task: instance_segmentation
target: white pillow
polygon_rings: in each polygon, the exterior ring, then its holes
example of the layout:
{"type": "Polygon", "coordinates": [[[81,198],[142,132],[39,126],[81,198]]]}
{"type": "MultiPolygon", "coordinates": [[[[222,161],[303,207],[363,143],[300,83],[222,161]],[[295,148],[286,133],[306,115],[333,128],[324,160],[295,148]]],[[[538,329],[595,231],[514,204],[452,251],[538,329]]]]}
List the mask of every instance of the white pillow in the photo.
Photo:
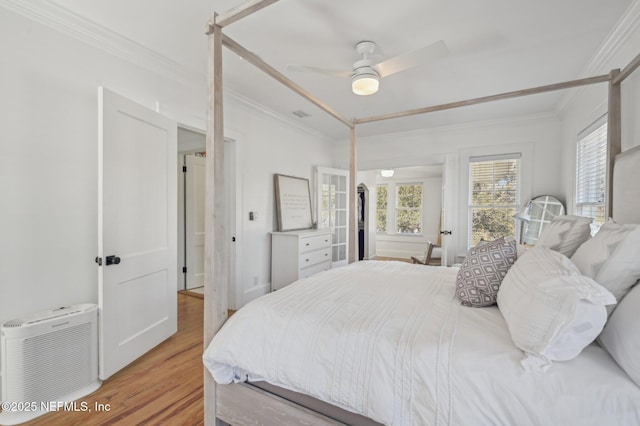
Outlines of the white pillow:
{"type": "Polygon", "coordinates": [[[536,246],[545,247],[561,253],[570,258],[582,243],[589,239],[591,235],[590,223],[592,222],[592,218],[568,215],[564,215],[556,218],[550,222],[544,225],[540,236],[536,242],[536,246]]]}
{"type": "Polygon", "coordinates": [[[500,310],[504,317],[515,345],[527,354],[521,363],[526,370],[545,370],[550,366],[552,360],[562,361],[574,358],[599,335],[607,319],[606,305],[615,303],[615,298],[611,293],[591,279],[580,274],[576,266],[565,256],[548,248],[536,246],[525,253],[511,268],[504,279],[498,292],[497,301],[500,310]]]}
{"type": "Polygon", "coordinates": [[[611,220],[604,223],[595,236],[581,245],[571,259],[583,274],[590,277],[613,293],[619,302],[640,277],[640,225],[620,225],[611,220]]]}
{"type": "Polygon", "coordinates": [[[640,285],[636,285],[624,298],[609,319],[603,331],[598,338],[599,343],[604,347],[620,366],[639,387],[640,385],[640,297],[640,285]]]}

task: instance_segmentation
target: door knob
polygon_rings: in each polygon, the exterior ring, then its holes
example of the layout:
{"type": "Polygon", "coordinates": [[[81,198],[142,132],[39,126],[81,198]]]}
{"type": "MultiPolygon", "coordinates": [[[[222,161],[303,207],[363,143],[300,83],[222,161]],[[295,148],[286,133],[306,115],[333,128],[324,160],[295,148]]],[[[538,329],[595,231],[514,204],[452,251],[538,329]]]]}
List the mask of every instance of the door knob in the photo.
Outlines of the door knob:
{"type": "Polygon", "coordinates": [[[106,257],[106,265],[119,264],[121,260],[120,257],[113,255],[106,257]]]}

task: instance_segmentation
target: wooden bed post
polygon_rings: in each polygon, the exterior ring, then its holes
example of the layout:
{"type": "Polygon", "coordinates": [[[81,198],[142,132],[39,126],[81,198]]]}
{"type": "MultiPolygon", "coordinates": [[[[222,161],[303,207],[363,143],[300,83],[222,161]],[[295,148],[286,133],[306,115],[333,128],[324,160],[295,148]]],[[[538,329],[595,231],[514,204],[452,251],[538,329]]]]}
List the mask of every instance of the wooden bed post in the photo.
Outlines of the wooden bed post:
{"type": "Polygon", "coordinates": [[[608,132],[607,161],[607,179],[608,183],[606,209],[606,217],[612,217],[613,193],[613,169],[615,156],[621,152],[621,132],[622,126],[621,119],[621,80],[617,79],[620,73],[620,69],[616,69],[609,72],[610,79],[608,87],[608,113],[607,117],[608,123],[607,128],[608,132]]]}
{"type": "MultiPolygon", "coordinates": [[[[215,334],[227,318],[228,266],[228,253],[226,237],[224,232],[226,224],[224,202],[224,145],[222,79],[222,38],[221,27],[215,25],[215,16],[209,26],[208,37],[209,52],[208,75],[209,111],[207,121],[206,150],[205,247],[204,313],[204,349],[208,346],[215,334]]],[[[204,419],[206,425],[214,425],[216,421],[216,385],[209,371],[204,367],[204,419]]]]}
{"type": "Polygon", "coordinates": [[[421,108],[376,116],[361,118],[354,120],[354,124],[362,124],[390,119],[410,116],[463,107],[502,100],[515,98],[577,87],[593,84],[601,83],[609,81],[609,75],[602,75],[591,77],[559,83],[502,93],[500,94],[481,97],[421,108]]]}
{"type": "Polygon", "coordinates": [[[357,198],[358,194],[357,189],[357,150],[356,127],[354,123],[351,127],[350,136],[350,160],[349,189],[350,193],[349,208],[349,225],[350,230],[349,235],[349,247],[348,262],[351,263],[358,261],[358,225],[357,202],[357,198]]]}

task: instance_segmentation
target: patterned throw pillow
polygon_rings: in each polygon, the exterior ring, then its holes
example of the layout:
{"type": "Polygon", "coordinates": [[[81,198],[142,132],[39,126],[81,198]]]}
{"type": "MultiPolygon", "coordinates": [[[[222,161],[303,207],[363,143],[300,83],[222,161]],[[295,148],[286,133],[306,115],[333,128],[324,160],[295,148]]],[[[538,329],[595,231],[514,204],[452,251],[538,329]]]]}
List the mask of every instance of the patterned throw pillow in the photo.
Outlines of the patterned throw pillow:
{"type": "Polygon", "coordinates": [[[501,283],[510,268],[517,258],[515,241],[505,241],[503,237],[483,245],[471,248],[468,252],[457,275],[457,294],[463,306],[474,307],[483,307],[492,305],[496,303],[498,291],[501,283]]]}

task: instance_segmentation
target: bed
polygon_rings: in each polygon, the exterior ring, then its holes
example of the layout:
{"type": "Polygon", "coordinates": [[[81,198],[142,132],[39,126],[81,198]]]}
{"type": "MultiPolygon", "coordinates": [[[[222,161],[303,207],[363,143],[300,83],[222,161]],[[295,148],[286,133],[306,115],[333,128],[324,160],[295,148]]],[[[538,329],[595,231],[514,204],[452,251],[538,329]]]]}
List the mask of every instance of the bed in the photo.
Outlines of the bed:
{"type": "MultiPolygon", "coordinates": [[[[222,67],[223,45],[350,128],[350,188],[356,188],[357,159],[356,126],[377,121],[599,83],[609,83],[609,151],[611,158],[621,150],[621,83],[640,66],[640,54],[622,71],[539,87],[380,116],[352,119],[345,118],[224,34],[222,29],[278,0],[249,0],[245,5],[211,18],[208,28],[210,54],[209,69],[210,108],[207,141],[207,181],[213,184],[207,188],[205,260],[205,366],[205,423],[210,424],[316,425],[333,424],[446,424],[593,424],[640,425],[640,368],[636,359],[640,349],[640,337],[635,329],[640,298],[640,285],[627,294],[596,294],[603,330],[598,340],[572,354],[545,352],[533,357],[523,348],[522,336],[511,329],[518,309],[508,309],[508,304],[479,308],[463,307],[456,298],[457,269],[390,263],[362,262],[305,279],[248,304],[227,321],[225,305],[227,286],[225,237],[224,218],[222,67]],[[620,302],[614,312],[611,300],[620,302]]],[[[623,168],[609,181],[615,215],[625,224],[640,223],[639,189],[632,184],[638,180],[640,153],[637,148],[623,154],[623,168]]],[[[350,262],[355,262],[356,199],[350,198],[350,262]]],[[[626,266],[638,265],[640,243],[628,248],[635,257],[626,266]]],[[[525,254],[512,265],[523,265],[535,257],[525,254]]],[[[566,257],[558,261],[571,269],[577,267],[566,257]]],[[[589,256],[582,256],[582,268],[592,267],[589,256]]],[[[525,312],[528,307],[525,302],[518,307],[525,312]]]]}
{"type": "MultiPolygon", "coordinates": [[[[203,356],[205,364],[218,384],[218,416],[232,424],[291,424],[337,422],[346,424],[431,425],[487,424],[640,425],[640,377],[632,378],[621,366],[637,357],[638,333],[617,327],[625,333],[635,333],[637,341],[617,354],[596,340],[570,360],[549,362],[544,368],[527,368],[527,353],[517,346],[504,304],[476,308],[461,305],[457,285],[458,267],[429,267],[401,262],[364,261],[316,274],[254,301],[233,315],[216,335],[203,356]],[[272,406],[246,405],[247,394],[274,399],[283,405],[294,404],[312,417],[310,421],[283,417],[272,406]]],[[[577,263],[599,263],[580,247],[598,243],[594,238],[565,254],[558,244],[571,245],[573,237],[558,227],[548,232],[564,235],[544,251],[577,269],[569,257],[577,263]]],[[[640,162],[640,147],[619,156],[617,193],[638,200],[637,189],[625,183],[640,162]]],[[[628,298],[613,287],[602,305],[612,305],[617,297],[623,307],[612,314],[609,322],[627,322],[628,313],[637,311],[640,303],[640,286],[634,286],[628,298]]],[[[519,273],[531,276],[554,268],[526,253],[512,265],[505,280],[519,273]],[[530,266],[519,266],[528,260],[530,266]]],[[[640,252],[640,226],[610,225],[628,230],[630,237],[623,239],[626,263],[640,252]]],[[[619,208],[619,216],[637,222],[637,214],[630,216],[629,209],[619,208]]],[[[638,264],[628,279],[638,280],[640,269],[638,264]]],[[[603,309],[603,325],[609,316],[603,309]]],[[[588,228],[589,222],[577,219],[588,228]]],[[[569,222],[569,217],[556,226],[569,222]]]]}
{"type": "Polygon", "coordinates": [[[513,343],[504,319],[497,307],[473,308],[462,306],[456,296],[456,268],[427,267],[399,262],[364,261],[315,275],[257,300],[234,315],[217,335],[205,356],[205,362],[218,383],[261,381],[313,397],[384,424],[405,425],[468,424],[558,424],[631,425],[640,423],[640,389],[598,344],[591,344],[576,360],[555,364],[545,373],[529,373],[520,365],[524,354],[513,343]]]}

